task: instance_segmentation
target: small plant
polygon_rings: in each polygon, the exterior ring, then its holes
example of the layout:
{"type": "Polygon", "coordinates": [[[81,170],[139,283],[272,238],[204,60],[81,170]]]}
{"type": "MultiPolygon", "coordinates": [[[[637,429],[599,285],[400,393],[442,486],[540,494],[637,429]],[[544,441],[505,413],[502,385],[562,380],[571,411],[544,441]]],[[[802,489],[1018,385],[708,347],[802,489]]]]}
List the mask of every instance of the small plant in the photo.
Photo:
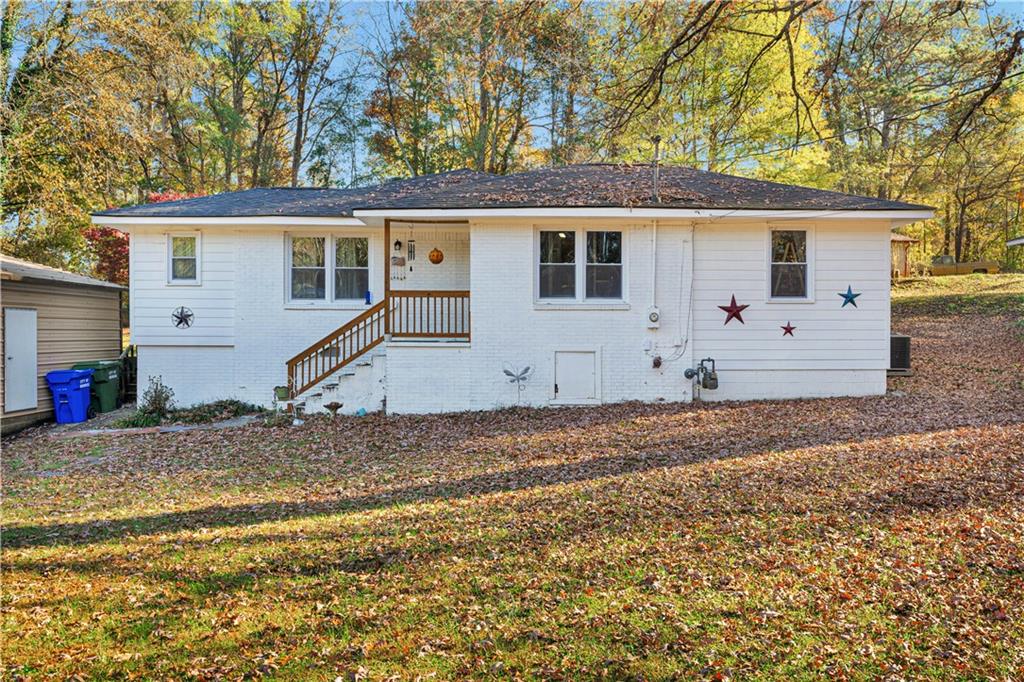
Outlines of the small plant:
{"type": "Polygon", "coordinates": [[[288,427],[293,425],[293,418],[290,414],[282,412],[273,412],[267,414],[263,419],[254,422],[254,425],[271,428],[284,427],[288,427]]]}
{"type": "Polygon", "coordinates": [[[226,420],[249,414],[255,414],[265,411],[261,407],[233,399],[225,399],[171,411],[170,417],[175,423],[194,424],[208,423],[226,420]]]}
{"type": "Polygon", "coordinates": [[[139,404],[138,413],[156,418],[157,424],[167,417],[174,410],[174,390],[163,384],[161,376],[151,377],[139,404]]]}
{"type": "Polygon", "coordinates": [[[112,425],[116,428],[142,428],[156,426],[160,425],[161,419],[154,415],[142,413],[141,411],[137,411],[129,416],[115,421],[112,425]]]}

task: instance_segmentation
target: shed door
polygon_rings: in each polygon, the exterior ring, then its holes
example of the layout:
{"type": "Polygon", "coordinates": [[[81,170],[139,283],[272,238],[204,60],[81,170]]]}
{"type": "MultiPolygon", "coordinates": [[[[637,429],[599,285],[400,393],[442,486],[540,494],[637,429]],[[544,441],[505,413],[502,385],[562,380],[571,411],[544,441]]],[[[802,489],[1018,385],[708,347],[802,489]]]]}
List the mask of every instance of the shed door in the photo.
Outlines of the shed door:
{"type": "Polygon", "coordinates": [[[555,351],[555,399],[562,401],[589,401],[597,398],[596,374],[596,353],[592,351],[555,351]]]}
{"type": "Polygon", "coordinates": [[[38,377],[37,354],[37,311],[33,309],[4,308],[4,413],[37,408],[37,385],[38,377]]]}

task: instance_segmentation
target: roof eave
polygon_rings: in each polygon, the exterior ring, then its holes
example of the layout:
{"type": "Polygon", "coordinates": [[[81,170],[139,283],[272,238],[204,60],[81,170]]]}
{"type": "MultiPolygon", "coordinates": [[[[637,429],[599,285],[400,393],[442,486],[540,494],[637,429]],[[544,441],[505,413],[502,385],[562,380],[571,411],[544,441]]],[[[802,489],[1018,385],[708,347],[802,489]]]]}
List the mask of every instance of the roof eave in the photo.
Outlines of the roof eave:
{"type": "Polygon", "coordinates": [[[260,225],[273,226],[307,226],[311,227],[324,226],[365,226],[365,222],[357,218],[349,216],[192,216],[188,217],[174,216],[138,216],[93,214],[91,220],[93,224],[112,227],[151,226],[190,226],[194,227],[209,226],[256,226],[260,225]]]}

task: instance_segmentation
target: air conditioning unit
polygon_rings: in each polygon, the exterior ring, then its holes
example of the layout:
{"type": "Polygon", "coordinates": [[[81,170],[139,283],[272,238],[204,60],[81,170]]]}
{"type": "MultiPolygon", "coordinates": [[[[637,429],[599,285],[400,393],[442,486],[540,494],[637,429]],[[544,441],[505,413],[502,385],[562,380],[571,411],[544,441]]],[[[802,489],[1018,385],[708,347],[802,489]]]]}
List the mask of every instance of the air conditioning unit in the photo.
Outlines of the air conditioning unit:
{"type": "Polygon", "coordinates": [[[890,367],[888,373],[889,375],[902,376],[911,375],[911,357],[910,353],[911,339],[908,335],[892,334],[890,342],[890,367]]]}

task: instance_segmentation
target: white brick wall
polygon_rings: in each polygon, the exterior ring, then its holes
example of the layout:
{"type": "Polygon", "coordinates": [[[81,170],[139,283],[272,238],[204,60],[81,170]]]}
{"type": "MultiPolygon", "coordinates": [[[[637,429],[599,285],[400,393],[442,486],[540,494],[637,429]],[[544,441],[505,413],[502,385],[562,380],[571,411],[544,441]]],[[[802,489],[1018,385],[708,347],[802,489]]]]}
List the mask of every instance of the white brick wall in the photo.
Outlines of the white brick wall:
{"type": "Polygon", "coordinates": [[[238,392],[234,376],[234,348],[227,346],[185,346],[153,345],[138,347],[138,395],[140,400],[149,383],[151,377],[160,377],[163,383],[174,390],[174,403],[181,407],[227,398],[249,399],[238,392]]]}
{"type": "MultiPolygon", "coordinates": [[[[397,290],[408,289],[428,290],[437,289],[465,290],[469,288],[470,278],[469,229],[439,229],[417,225],[412,229],[399,223],[392,225],[391,235],[392,247],[396,238],[402,242],[401,256],[406,257],[408,252],[407,245],[410,234],[416,243],[416,260],[407,262],[405,266],[392,268],[392,288],[397,290]],[[428,255],[433,248],[438,248],[445,256],[440,264],[431,264],[428,255]]],[[[388,255],[394,255],[393,249],[388,255]]]]}
{"type": "MultiPolygon", "coordinates": [[[[717,359],[721,388],[703,394],[704,400],[877,394],[885,391],[889,327],[888,224],[819,221],[815,228],[815,299],[813,303],[767,303],[767,225],[763,223],[660,223],[657,230],[657,261],[652,261],[655,232],[650,222],[525,223],[474,221],[468,231],[416,227],[417,256],[411,276],[392,282],[396,288],[470,288],[473,336],[470,344],[391,343],[387,348],[387,404],[390,412],[408,413],[491,408],[516,404],[554,404],[554,356],[558,350],[594,350],[599,358],[600,402],[690,400],[692,387],[682,372],[704,356],[717,359]],[[624,230],[625,304],[614,306],[546,306],[534,302],[535,244],[537,228],[598,228],[624,230]],[[733,295],[751,307],[744,311],[745,324],[723,325],[724,315],[718,308],[733,295]],[[524,391],[518,392],[503,373],[505,365],[535,370],[524,391]],[[646,317],[653,298],[655,271],[657,304],[662,315],[660,329],[648,330],[646,317]],[[862,293],[857,308],[842,308],[838,293],[849,284],[862,293]],[[436,245],[445,252],[445,267],[430,265],[426,255],[436,245]],[[779,326],[788,321],[797,327],[796,337],[783,337],[779,326]],[[664,358],[661,368],[651,366],[655,355],[664,358]]],[[[183,405],[227,396],[270,405],[273,386],[285,384],[287,359],[359,313],[365,306],[292,306],[285,301],[285,230],[255,227],[245,230],[222,228],[204,230],[204,283],[190,300],[198,320],[222,315],[231,319],[230,341],[209,347],[185,346],[159,321],[184,295],[178,288],[162,286],[139,263],[161,263],[165,246],[161,230],[147,227],[150,239],[133,237],[132,272],[142,387],[148,374],[162,375],[183,405]],[[231,272],[230,297],[223,280],[206,273],[231,272]]],[[[371,290],[376,301],[383,291],[383,253],[392,254],[380,230],[350,228],[345,234],[371,234],[371,290]]],[[[407,228],[397,227],[392,239],[408,240],[407,228]]]]}
{"type": "MultiPolygon", "coordinates": [[[[626,263],[626,309],[588,305],[547,307],[534,304],[534,252],[535,226],[494,222],[473,224],[470,239],[472,338],[469,347],[432,348],[429,344],[392,343],[388,347],[388,411],[399,413],[493,408],[515,404],[548,405],[554,400],[554,353],[559,350],[595,350],[599,355],[601,402],[632,400],[688,400],[691,383],[681,376],[690,359],[689,347],[676,345],[681,336],[686,344],[689,295],[688,225],[661,224],[658,231],[658,304],[663,317],[660,330],[647,330],[646,317],[651,301],[651,262],[653,230],[649,224],[605,223],[606,228],[625,231],[624,259],[626,263]],[[502,372],[506,364],[517,368],[532,367],[535,371],[521,395],[502,372]],[[666,359],[659,370],[651,366],[656,353],[666,359]]],[[[550,224],[564,229],[583,228],[584,224],[550,224]]]]}

